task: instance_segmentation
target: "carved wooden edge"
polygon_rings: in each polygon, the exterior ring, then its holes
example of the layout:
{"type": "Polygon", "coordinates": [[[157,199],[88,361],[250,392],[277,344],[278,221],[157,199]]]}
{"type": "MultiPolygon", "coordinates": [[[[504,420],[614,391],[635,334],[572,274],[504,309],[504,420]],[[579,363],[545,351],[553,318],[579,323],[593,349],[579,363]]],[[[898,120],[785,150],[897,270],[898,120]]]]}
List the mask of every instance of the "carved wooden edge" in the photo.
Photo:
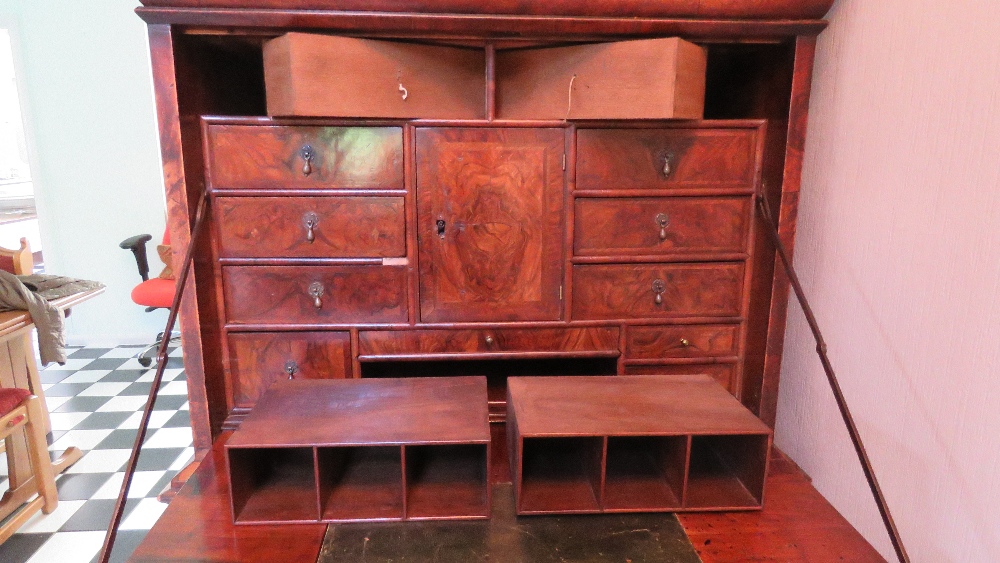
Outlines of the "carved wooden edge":
{"type": "MultiPolygon", "coordinates": [[[[799,196],[801,185],[802,171],[816,44],[816,37],[799,37],[796,41],[796,47],[786,149],[785,164],[779,215],[779,235],[791,258],[794,248],[799,196]]],[[[788,278],[783,269],[776,262],[773,278],[767,342],[763,378],[758,416],[771,427],[775,425],[779,384],[790,287],[788,278]]]]}
{"type": "Polygon", "coordinates": [[[209,451],[207,448],[203,450],[197,450],[192,461],[178,472],[170,482],[169,486],[157,495],[157,500],[162,503],[168,503],[175,497],[190,478],[197,470],[209,451]]]}
{"type": "Polygon", "coordinates": [[[512,38],[520,40],[542,37],[548,40],[574,41],[579,42],[633,36],[683,36],[690,39],[779,38],[801,35],[817,35],[828,25],[824,19],[778,19],[764,20],[742,19],[619,17],[477,15],[346,11],[300,11],[285,9],[254,9],[238,10],[209,8],[139,7],[135,12],[148,24],[171,24],[194,27],[254,28],[268,30],[276,36],[284,29],[316,29],[331,33],[364,32],[365,36],[416,37],[512,38]]]}
{"type": "MultiPolygon", "coordinates": [[[[159,130],[167,213],[167,227],[170,233],[175,261],[179,263],[191,241],[191,209],[189,208],[185,178],[171,29],[170,25],[148,25],[148,32],[159,130]]],[[[194,276],[188,276],[181,302],[179,323],[184,351],[184,366],[187,377],[194,446],[197,450],[207,450],[212,444],[205,383],[205,375],[194,276]]]]}
{"type": "Polygon", "coordinates": [[[634,17],[695,17],[779,19],[822,18],[831,8],[834,0],[760,0],[735,2],[731,0],[660,0],[656,2],[645,0],[605,0],[598,2],[591,0],[494,0],[487,2],[472,0],[140,0],[143,5],[154,7],[220,8],[231,9],[270,9],[376,11],[412,13],[430,13],[511,15],[590,16],[613,16],[624,14],[634,17]]]}

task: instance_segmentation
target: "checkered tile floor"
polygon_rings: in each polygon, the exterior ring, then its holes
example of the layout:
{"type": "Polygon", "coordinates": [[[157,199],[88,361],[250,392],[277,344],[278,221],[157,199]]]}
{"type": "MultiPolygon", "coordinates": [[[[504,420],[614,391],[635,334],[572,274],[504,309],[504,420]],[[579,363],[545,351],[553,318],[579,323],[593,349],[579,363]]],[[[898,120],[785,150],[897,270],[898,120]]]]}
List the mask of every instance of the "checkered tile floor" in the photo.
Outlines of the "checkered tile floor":
{"type": "MultiPolygon", "coordinates": [[[[37,514],[12,537],[0,546],[0,563],[87,563],[96,561],[124,475],[124,471],[155,371],[141,366],[135,357],[142,349],[137,347],[79,348],[71,352],[65,366],[51,364],[40,372],[52,423],[51,451],[58,452],[75,445],[85,452],[83,458],[57,478],[60,505],[49,515],[37,514]]],[[[181,361],[181,350],[172,349],[132,485],[111,562],[124,562],[167,506],[155,500],[177,472],[191,460],[193,455],[186,382],[181,361]]],[[[5,456],[0,456],[0,492],[7,489],[5,456]]]]}

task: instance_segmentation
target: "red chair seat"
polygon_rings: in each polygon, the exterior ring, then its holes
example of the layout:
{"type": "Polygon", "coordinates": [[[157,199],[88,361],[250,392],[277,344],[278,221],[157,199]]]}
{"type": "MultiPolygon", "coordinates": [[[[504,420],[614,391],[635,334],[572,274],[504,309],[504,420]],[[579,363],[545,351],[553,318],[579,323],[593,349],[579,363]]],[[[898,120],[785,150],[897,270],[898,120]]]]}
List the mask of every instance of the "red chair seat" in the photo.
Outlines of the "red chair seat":
{"type": "Polygon", "coordinates": [[[176,281],[173,279],[152,278],[141,283],[134,287],[131,293],[131,297],[132,301],[139,305],[148,307],[167,308],[171,307],[174,296],[176,281]]]}
{"type": "Polygon", "coordinates": [[[6,415],[12,411],[31,395],[29,390],[18,388],[0,388],[0,416],[6,415]]]}

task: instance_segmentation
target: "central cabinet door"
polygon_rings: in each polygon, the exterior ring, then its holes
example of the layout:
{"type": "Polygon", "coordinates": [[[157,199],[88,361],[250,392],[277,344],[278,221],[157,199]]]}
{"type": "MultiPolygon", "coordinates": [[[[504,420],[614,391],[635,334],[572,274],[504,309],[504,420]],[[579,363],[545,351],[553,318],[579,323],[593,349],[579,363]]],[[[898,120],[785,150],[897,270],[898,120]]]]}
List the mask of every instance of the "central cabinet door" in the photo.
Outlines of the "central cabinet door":
{"type": "Polygon", "coordinates": [[[421,322],[560,320],[561,316],[561,283],[563,268],[563,220],[565,131],[558,128],[417,128],[416,139],[418,233],[421,322]]]}

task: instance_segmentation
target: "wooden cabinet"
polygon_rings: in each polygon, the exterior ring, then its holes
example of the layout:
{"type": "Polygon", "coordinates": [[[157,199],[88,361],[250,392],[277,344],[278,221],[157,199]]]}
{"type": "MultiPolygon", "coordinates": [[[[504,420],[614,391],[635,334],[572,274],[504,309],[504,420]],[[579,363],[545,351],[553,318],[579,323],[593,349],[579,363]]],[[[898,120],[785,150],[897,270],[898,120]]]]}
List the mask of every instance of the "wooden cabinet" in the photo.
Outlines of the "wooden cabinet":
{"type": "MultiPolygon", "coordinates": [[[[427,2],[377,3],[358,13],[343,0],[322,0],[309,10],[261,0],[226,0],[226,10],[211,9],[198,0],[147,0],[139,12],[149,25],[172,239],[180,250],[188,245],[197,202],[209,191],[207,227],[195,248],[194,273],[182,302],[181,320],[196,446],[204,451],[222,430],[236,428],[269,384],[287,378],[286,363],[298,366],[291,378],[488,375],[491,421],[503,422],[504,382],[509,375],[657,375],[669,380],[689,374],[709,374],[768,425],[774,422],[788,287],[756,212],[756,198],[767,198],[779,219],[780,237],[793,246],[815,37],[826,24],[815,18],[819,0],[800,10],[769,2],[752,7],[681,8],[603,0],[597,4],[517,2],[495,8],[459,0],[429,11],[427,2]],[[474,119],[373,111],[345,117],[269,117],[263,57],[265,43],[290,30],[367,38],[461,50],[485,75],[469,84],[474,119]],[[694,44],[706,54],[704,120],[534,119],[528,94],[523,119],[506,119],[496,97],[508,69],[497,75],[497,60],[526,49],[676,35],[694,44]]],[[[353,103],[394,96],[393,107],[427,107],[419,81],[390,73],[382,59],[377,79],[342,82],[391,89],[368,98],[354,91],[353,103]]],[[[615,440],[607,446],[627,459],[635,444],[615,440]]],[[[496,465],[493,478],[505,478],[506,465],[496,465]]],[[[587,443],[569,453],[590,456],[587,443]]],[[[667,459],[678,449],[661,442],[667,459]]]]}

